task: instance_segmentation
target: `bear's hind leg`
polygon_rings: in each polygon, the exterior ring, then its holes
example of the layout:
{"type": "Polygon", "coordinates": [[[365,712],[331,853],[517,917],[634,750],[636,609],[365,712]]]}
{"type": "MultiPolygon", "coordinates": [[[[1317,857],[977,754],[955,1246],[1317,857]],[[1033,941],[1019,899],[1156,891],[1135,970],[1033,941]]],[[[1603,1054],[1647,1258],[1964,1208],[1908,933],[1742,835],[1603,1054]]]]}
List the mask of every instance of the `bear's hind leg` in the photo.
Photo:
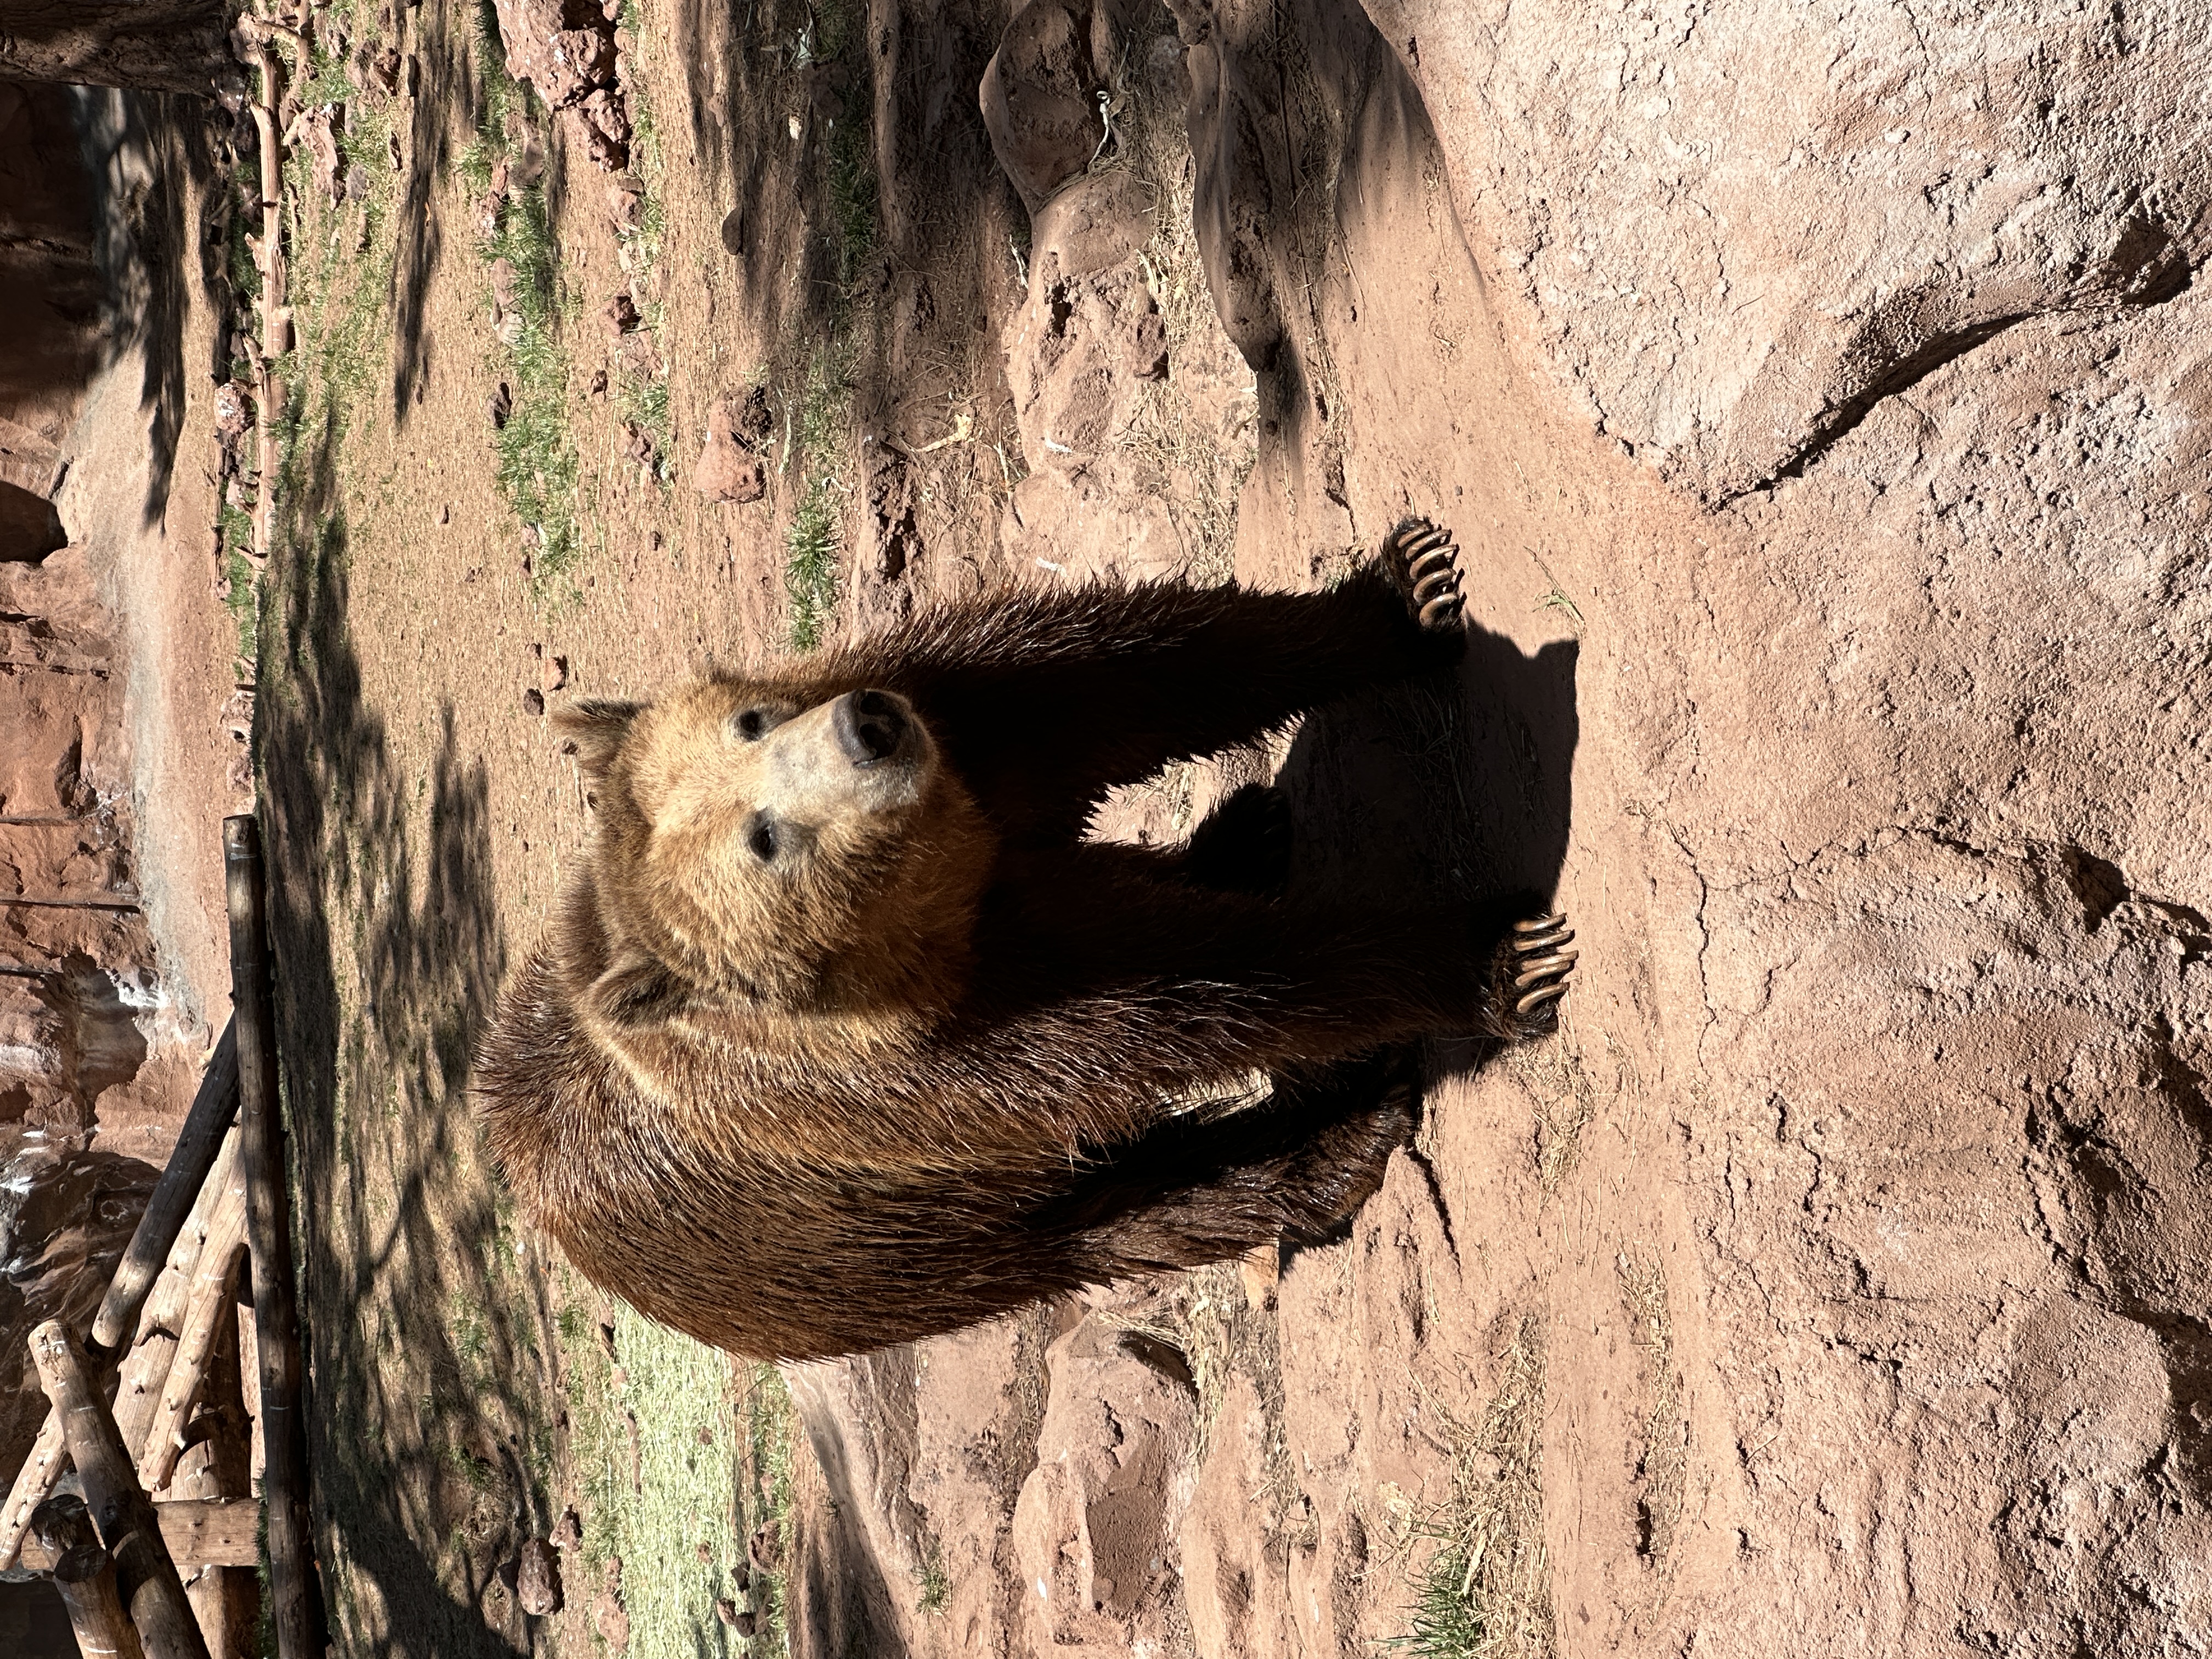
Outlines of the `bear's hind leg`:
{"type": "Polygon", "coordinates": [[[1391,1152],[1410,1139],[1419,1121],[1421,1081],[1418,1048],[1401,1045],[1293,1077],[1279,1078],[1268,1103],[1210,1117],[1194,1112],[1163,1121],[1136,1141],[1109,1149],[1110,1160],[1085,1171],[1069,1192],[1026,1218],[1030,1231],[1048,1237],[1092,1280],[1206,1264],[1269,1242],[1309,1243],[1330,1237],[1348,1222],[1381,1184],[1391,1152]]]}

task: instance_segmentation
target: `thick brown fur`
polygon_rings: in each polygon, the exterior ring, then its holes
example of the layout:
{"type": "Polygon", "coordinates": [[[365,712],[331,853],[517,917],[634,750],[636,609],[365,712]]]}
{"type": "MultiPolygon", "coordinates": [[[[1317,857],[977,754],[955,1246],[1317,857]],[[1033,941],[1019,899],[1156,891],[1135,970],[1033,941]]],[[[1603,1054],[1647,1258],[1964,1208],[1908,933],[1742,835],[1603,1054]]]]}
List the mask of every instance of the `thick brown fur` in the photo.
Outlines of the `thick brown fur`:
{"type": "Polygon", "coordinates": [[[927,611],[874,641],[744,674],[715,674],[652,705],[586,703],[564,720],[598,799],[596,839],[545,942],[512,982],[479,1056],[478,1086],[493,1151],[519,1199],[585,1274],[657,1319],[738,1354],[803,1360],[944,1332],[1085,1283],[1221,1258],[1270,1239],[1320,1237],[1355,1211],[1413,1124],[1419,1091],[1402,1047],[1432,1033],[1509,1030],[1500,975],[1514,915],[1291,902],[1250,872],[1280,852],[1288,825],[1271,793],[1243,791],[1182,849],[1159,852],[1082,839],[1099,797],[1176,760],[1228,748],[1362,687],[1451,664],[1464,635],[1414,622],[1402,574],[1378,565],[1328,594],[1288,595],[1166,585],[1001,594],[927,611]],[[1258,1070],[1279,1079],[1265,1109],[1224,1115],[1174,1111],[1195,1089],[1233,1090],[1258,1070]]]}

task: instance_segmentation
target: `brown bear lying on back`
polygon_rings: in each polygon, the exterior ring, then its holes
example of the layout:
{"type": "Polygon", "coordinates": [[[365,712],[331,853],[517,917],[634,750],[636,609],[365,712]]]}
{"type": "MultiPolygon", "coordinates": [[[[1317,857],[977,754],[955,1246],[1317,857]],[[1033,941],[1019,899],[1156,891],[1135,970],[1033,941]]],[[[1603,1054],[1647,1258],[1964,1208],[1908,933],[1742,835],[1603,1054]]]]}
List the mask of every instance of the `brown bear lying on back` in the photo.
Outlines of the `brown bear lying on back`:
{"type": "Polygon", "coordinates": [[[744,676],[714,675],[653,704],[587,702],[564,718],[599,802],[595,842],[544,943],[507,989],[477,1073],[492,1149],[522,1205],[587,1277],[658,1320],[738,1354],[803,1360],[941,1333],[1079,1285],[1224,1258],[1266,1240],[1321,1237],[1354,1212],[1412,1126],[1417,1085],[1385,1054],[1431,1032],[1525,1036],[1547,1028],[1572,963],[1560,919],[1293,902],[1269,890],[1288,830],[1272,791],[1239,791],[1179,849],[1094,843],[1081,837],[1099,797],[1176,760],[1232,747],[1357,689],[1450,664],[1464,648],[1454,548],[1419,520],[1395,535],[1378,565],[1328,594],[1283,595],[1161,585],[1004,595],[928,611],[877,640],[744,676]],[[1259,1071],[1278,1079],[1265,1104],[1233,1112],[1177,1110],[1177,1102],[1259,1071]]]}

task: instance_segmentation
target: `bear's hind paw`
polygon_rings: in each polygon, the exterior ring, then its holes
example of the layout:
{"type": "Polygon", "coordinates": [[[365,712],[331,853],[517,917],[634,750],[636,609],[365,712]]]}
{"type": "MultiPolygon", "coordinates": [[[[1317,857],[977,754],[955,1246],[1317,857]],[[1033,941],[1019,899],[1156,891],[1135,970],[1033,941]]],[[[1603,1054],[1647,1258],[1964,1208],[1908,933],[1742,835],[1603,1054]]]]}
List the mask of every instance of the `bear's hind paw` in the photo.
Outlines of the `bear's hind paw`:
{"type": "Polygon", "coordinates": [[[1449,531],[1421,516],[1403,520],[1385,542],[1385,562],[1392,581],[1425,632],[1442,634],[1463,632],[1463,603],[1457,549],[1449,531]]]}
{"type": "Polygon", "coordinates": [[[1516,922],[1500,957],[1495,1000],[1501,1035],[1511,1041],[1526,1042],[1556,1030],[1559,1005],[1567,993],[1578,953],[1570,946],[1575,936],[1564,912],[1516,922]]]}

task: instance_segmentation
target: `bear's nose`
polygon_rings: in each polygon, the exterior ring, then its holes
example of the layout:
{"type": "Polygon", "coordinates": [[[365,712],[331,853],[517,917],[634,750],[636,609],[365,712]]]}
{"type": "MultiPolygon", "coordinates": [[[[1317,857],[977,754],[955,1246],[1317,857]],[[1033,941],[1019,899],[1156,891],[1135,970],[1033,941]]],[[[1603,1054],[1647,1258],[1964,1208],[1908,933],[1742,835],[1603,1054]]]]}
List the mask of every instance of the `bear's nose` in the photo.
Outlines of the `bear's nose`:
{"type": "Polygon", "coordinates": [[[839,746],[856,766],[867,766],[893,756],[902,744],[909,720],[898,700],[879,690],[864,690],[849,693],[837,701],[832,714],[832,727],[839,746]]]}

